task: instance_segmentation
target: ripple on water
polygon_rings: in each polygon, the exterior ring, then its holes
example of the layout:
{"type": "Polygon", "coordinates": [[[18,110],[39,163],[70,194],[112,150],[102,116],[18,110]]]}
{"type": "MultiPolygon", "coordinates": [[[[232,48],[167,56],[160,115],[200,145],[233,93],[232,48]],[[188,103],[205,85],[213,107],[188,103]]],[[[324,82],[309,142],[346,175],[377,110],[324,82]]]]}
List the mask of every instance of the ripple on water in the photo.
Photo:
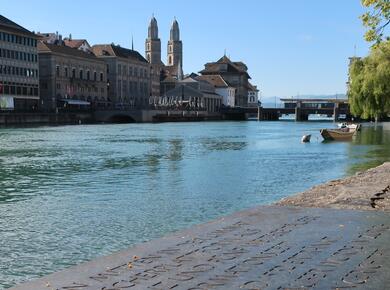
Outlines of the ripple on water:
{"type": "Polygon", "coordinates": [[[351,142],[322,144],[318,128],[334,126],[332,123],[305,122],[202,122],[204,123],[131,124],[0,129],[0,287],[7,287],[129,246],[147,240],[242,209],[259,204],[266,204],[324,181],[350,174],[389,159],[390,155],[390,132],[380,128],[364,127],[361,133],[351,142]],[[307,132],[312,133],[312,141],[309,145],[300,143],[300,137],[307,132]]]}

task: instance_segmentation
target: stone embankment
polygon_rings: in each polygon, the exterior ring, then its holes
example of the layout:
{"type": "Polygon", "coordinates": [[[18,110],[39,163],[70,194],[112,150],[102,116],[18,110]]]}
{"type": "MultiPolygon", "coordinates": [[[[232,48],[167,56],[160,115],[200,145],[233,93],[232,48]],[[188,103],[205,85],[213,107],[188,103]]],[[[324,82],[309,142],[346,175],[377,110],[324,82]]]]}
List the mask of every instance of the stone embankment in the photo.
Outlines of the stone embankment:
{"type": "Polygon", "coordinates": [[[14,287],[13,290],[71,289],[95,290],[101,289],[264,289],[388,289],[390,284],[390,242],[390,161],[380,166],[344,179],[336,180],[315,187],[305,192],[278,202],[278,206],[261,206],[240,212],[121,251],[14,287]]]}
{"type": "Polygon", "coordinates": [[[293,196],[287,197],[276,203],[278,205],[289,206],[314,207],[344,209],[373,210],[377,210],[390,211],[390,161],[379,166],[343,179],[332,180],[326,183],[314,187],[306,191],[293,196]]]}

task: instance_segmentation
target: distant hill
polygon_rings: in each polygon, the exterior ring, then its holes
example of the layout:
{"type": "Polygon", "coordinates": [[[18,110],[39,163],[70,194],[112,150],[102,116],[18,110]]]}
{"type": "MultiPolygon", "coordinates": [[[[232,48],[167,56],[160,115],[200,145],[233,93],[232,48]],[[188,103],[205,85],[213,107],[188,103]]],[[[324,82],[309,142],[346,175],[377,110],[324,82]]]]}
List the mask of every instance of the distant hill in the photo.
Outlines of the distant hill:
{"type": "MultiPolygon", "coordinates": [[[[281,101],[279,100],[282,98],[290,98],[288,97],[283,97],[272,96],[268,97],[262,97],[261,100],[262,104],[264,108],[270,108],[281,107],[282,105],[281,101]]],[[[328,99],[332,98],[345,99],[347,98],[346,94],[337,94],[333,95],[305,95],[293,96],[293,98],[304,99],[328,99]]]]}

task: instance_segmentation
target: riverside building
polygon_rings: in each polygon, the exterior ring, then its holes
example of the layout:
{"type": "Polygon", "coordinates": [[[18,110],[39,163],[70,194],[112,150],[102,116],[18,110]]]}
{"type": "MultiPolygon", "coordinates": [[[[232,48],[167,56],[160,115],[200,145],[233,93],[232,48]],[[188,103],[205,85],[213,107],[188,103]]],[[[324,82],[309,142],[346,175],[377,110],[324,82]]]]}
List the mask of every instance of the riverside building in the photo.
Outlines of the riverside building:
{"type": "Polygon", "coordinates": [[[117,109],[134,108],[145,108],[149,106],[150,89],[151,67],[147,60],[135,50],[122,47],[118,45],[110,44],[104,44],[102,45],[93,45],[92,50],[98,59],[102,60],[106,63],[108,77],[107,81],[109,86],[108,95],[110,99],[114,102],[117,109]]]}
{"type": "Polygon", "coordinates": [[[215,62],[206,63],[204,69],[199,73],[203,76],[208,75],[217,75],[221,76],[228,86],[235,88],[234,106],[244,107],[248,107],[248,95],[249,81],[250,77],[248,73],[248,69],[246,65],[242,62],[232,62],[229,58],[225,55],[215,62]]]}
{"type": "MultiPolygon", "coordinates": [[[[61,35],[56,34],[56,37],[45,41],[40,41],[38,45],[39,56],[41,99],[42,97],[42,106],[45,110],[50,111],[67,108],[78,107],[76,108],[104,107],[109,106],[110,102],[107,96],[107,82],[106,65],[104,61],[96,57],[93,53],[86,50],[71,47],[66,45],[62,39],[61,35]]],[[[52,34],[42,34],[46,36],[52,34]]]]}
{"type": "Polygon", "coordinates": [[[0,14],[0,110],[29,111],[36,111],[39,105],[39,69],[37,47],[37,42],[38,36],[7,18],[0,14]]]}

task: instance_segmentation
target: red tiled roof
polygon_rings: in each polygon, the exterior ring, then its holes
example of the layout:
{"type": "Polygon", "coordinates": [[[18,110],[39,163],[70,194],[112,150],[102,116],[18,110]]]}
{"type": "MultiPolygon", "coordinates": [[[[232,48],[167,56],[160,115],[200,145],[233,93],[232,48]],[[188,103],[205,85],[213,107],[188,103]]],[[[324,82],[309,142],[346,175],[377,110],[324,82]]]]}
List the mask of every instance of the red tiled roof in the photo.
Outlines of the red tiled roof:
{"type": "Polygon", "coordinates": [[[235,73],[246,74],[250,79],[250,77],[246,70],[247,68],[245,64],[241,62],[233,62],[225,55],[218,60],[219,61],[214,62],[206,63],[204,69],[199,72],[202,74],[210,74],[229,73],[235,73]],[[226,69],[221,69],[221,65],[226,65],[226,69]]]}
{"type": "Polygon", "coordinates": [[[41,42],[38,42],[38,53],[53,52],[67,55],[71,55],[77,57],[87,58],[96,60],[98,59],[94,54],[85,52],[84,51],[73,48],[63,45],[50,44],[45,42],[39,41],[41,42]]]}
{"type": "Polygon", "coordinates": [[[115,56],[125,58],[129,58],[137,60],[141,62],[149,63],[148,62],[138,51],[137,53],[137,51],[121,47],[117,45],[111,44],[108,44],[104,45],[93,45],[92,50],[96,56],[115,56]]]}
{"type": "Polygon", "coordinates": [[[215,87],[228,87],[227,83],[226,83],[220,75],[204,75],[196,77],[196,79],[201,80],[207,81],[209,83],[215,87]]]}
{"type": "Polygon", "coordinates": [[[64,42],[66,46],[73,48],[79,48],[84,42],[88,42],[84,39],[64,39],[64,42]]]}

